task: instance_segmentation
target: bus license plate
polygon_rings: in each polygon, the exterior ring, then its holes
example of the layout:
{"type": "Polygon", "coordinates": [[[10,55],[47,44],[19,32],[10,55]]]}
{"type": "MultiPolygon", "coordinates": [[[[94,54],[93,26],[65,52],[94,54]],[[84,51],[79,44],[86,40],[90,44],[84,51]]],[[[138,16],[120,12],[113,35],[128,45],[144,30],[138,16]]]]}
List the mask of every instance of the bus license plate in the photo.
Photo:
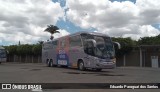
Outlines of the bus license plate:
{"type": "Polygon", "coordinates": [[[61,65],[67,65],[67,61],[65,60],[58,60],[58,64],[61,65]]]}

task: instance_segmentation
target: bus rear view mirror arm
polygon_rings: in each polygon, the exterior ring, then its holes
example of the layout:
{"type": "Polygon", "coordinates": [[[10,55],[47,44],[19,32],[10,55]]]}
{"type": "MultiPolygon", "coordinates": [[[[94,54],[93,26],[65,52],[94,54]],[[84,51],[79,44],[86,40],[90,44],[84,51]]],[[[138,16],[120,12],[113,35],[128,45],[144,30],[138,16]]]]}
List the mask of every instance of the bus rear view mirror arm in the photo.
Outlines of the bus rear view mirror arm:
{"type": "Polygon", "coordinates": [[[114,43],[114,47],[115,46],[119,49],[121,49],[121,46],[119,42],[112,42],[114,43]]]}

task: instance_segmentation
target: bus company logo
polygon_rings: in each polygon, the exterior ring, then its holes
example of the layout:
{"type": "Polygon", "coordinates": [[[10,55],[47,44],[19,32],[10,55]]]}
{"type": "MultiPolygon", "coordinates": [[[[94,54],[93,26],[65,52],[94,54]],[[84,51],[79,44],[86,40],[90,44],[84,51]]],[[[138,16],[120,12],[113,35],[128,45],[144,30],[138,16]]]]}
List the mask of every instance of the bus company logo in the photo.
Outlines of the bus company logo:
{"type": "Polygon", "coordinates": [[[2,89],[11,89],[11,84],[2,84],[2,89]]]}

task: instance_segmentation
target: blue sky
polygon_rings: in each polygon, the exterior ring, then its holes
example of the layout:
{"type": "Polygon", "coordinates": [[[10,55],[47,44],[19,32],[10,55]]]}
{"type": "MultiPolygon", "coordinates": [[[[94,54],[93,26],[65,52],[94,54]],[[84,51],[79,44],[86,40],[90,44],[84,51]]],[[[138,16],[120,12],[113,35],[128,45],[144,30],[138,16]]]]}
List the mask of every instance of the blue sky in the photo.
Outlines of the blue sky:
{"type": "Polygon", "coordinates": [[[77,32],[82,31],[94,31],[102,33],[107,34],[114,37],[130,37],[135,40],[137,40],[141,37],[151,36],[155,36],[160,34],[160,7],[159,9],[160,4],[159,0],[66,0],[36,0],[38,1],[32,0],[0,0],[1,5],[0,10],[1,11],[0,16],[0,45],[9,45],[18,44],[19,40],[23,44],[34,44],[41,40],[45,41],[50,38],[50,34],[44,31],[48,24],[52,24],[58,26],[60,29],[60,33],[53,36],[56,38],[77,32]]]}

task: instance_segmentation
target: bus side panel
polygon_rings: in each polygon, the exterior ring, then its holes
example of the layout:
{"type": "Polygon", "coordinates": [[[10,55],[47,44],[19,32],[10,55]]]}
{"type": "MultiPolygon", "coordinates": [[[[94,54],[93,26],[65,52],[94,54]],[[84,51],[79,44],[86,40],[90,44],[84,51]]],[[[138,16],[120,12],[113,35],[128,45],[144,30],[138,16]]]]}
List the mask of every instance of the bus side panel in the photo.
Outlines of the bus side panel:
{"type": "Polygon", "coordinates": [[[45,61],[49,60],[52,60],[54,65],[55,63],[56,65],[56,48],[54,47],[52,42],[48,43],[44,43],[42,49],[42,62],[44,63],[48,63],[45,61]]]}
{"type": "Polygon", "coordinates": [[[56,60],[57,56],[57,50],[56,49],[58,48],[53,47],[53,49],[51,49],[50,53],[51,51],[50,56],[53,61],[53,64],[56,65],[57,64],[56,60]]]}
{"type": "Polygon", "coordinates": [[[70,60],[71,64],[70,62],[72,68],[77,68],[77,66],[78,60],[82,59],[82,61],[85,56],[83,51],[83,47],[76,46],[74,47],[70,47],[69,52],[69,56],[70,60]]]}
{"type": "Polygon", "coordinates": [[[62,38],[59,40],[59,45],[57,49],[57,63],[58,65],[65,65],[65,66],[69,66],[69,57],[68,57],[68,37],[65,38],[62,38]],[[65,41],[63,42],[63,41],[65,41]],[[65,44],[65,45],[64,44],[65,44]],[[64,46],[63,46],[64,45],[64,46]]]}
{"type": "Polygon", "coordinates": [[[70,64],[72,68],[77,68],[77,64],[78,66],[77,62],[78,64],[78,60],[83,60],[84,62],[84,58],[86,55],[84,52],[82,41],[80,35],[76,35],[71,37],[70,36],[69,45],[69,56],[70,64]]]}
{"type": "Polygon", "coordinates": [[[46,63],[46,61],[47,59],[45,55],[46,55],[44,48],[42,46],[42,63],[46,63]]]}

